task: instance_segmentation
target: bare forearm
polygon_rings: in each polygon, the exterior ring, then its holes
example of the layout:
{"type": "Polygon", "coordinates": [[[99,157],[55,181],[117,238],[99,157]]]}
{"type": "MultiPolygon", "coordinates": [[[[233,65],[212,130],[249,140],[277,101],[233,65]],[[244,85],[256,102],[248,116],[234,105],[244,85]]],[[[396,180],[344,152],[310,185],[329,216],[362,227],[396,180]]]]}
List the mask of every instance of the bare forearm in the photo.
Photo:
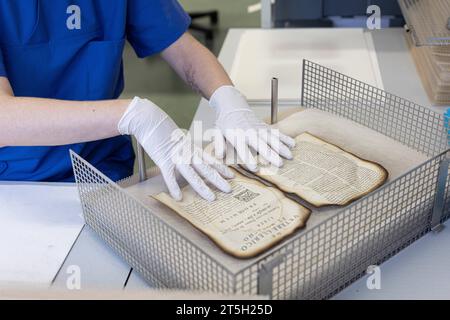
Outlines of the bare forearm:
{"type": "Polygon", "coordinates": [[[185,33],[181,38],[163,52],[162,56],[172,67],[182,79],[196,91],[202,94],[205,98],[209,99],[216,89],[224,85],[232,85],[232,82],[223,67],[212,53],[189,34],[185,33]]]}
{"type": "MultiPolygon", "coordinates": [[[[112,137],[118,135],[117,124],[131,101],[127,100],[83,101],[70,101],[49,99],[18,97],[14,97],[8,90],[0,90],[0,146],[41,146],[60,145],[97,140],[112,137]]],[[[5,88],[3,80],[3,89],[5,88]]]]}

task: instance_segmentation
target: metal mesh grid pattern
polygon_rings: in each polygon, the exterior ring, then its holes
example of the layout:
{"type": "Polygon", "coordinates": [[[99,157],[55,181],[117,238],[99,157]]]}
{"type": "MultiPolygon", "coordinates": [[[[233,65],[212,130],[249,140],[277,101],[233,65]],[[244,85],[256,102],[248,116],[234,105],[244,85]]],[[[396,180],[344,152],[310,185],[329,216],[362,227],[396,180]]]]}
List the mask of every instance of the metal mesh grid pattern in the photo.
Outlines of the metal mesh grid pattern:
{"type": "Polygon", "coordinates": [[[413,33],[414,42],[417,46],[432,45],[450,45],[450,31],[448,27],[450,15],[450,2],[447,0],[398,0],[401,9],[407,23],[408,27],[413,33]]]}
{"type": "MultiPolygon", "coordinates": [[[[318,225],[290,238],[269,255],[263,257],[244,270],[234,274],[207,255],[198,247],[153,214],[151,210],[123,190],[78,156],[72,153],[72,159],[86,221],[97,232],[149,281],[157,280],[163,287],[205,290],[226,293],[251,294],[267,294],[276,299],[290,299],[294,298],[315,299],[329,298],[363,275],[369,265],[381,263],[429,231],[436,193],[439,169],[448,152],[446,132],[443,117],[427,109],[309,61],[304,61],[302,102],[304,107],[316,108],[342,116],[373,129],[430,156],[428,161],[341,210],[338,214],[318,225]]],[[[450,188],[447,178],[442,222],[450,217],[450,188]]]]}
{"type": "MultiPolygon", "coordinates": [[[[369,265],[377,265],[396,253],[430,230],[430,222],[436,186],[437,174],[441,160],[446,156],[444,152],[415,169],[349,206],[336,215],[304,233],[287,241],[283,247],[284,252],[287,252],[283,261],[273,269],[273,280],[271,296],[275,299],[320,299],[329,298],[363,275],[369,265]]],[[[245,293],[255,293],[256,283],[247,283],[247,286],[239,287],[245,293]]],[[[268,262],[281,253],[277,252],[259,262],[259,270],[268,262]]],[[[244,273],[251,274],[250,270],[245,270],[241,278],[245,278],[244,273]]]]}
{"type": "Polygon", "coordinates": [[[302,106],[309,108],[317,108],[349,119],[381,133],[429,156],[434,156],[447,148],[448,135],[444,129],[444,116],[429,109],[347,76],[307,60],[304,60],[303,69],[302,106]]]}
{"type": "MultiPolygon", "coordinates": [[[[446,185],[445,197],[444,208],[443,217],[442,215],[441,223],[442,223],[447,220],[450,219],[450,179],[448,179],[446,185]]],[[[450,165],[449,167],[449,173],[450,171],[450,165]]]]}
{"type": "Polygon", "coordinates": [[[234,293],[234,278],[222,265],[208,256],[199,248],[169,226],[152,213],[151,210],[126,193],[115,183],[109,179],[76,154],[71,152],[73,167],[86,222],[91,227],[134,268],[150,282],[155,283],[155,279],[162,287],[199,289],[223,293],[234,293]]]}
{"type": "MultiPolygon", "coordinates": [[[[444,203],[444,212],[442,220],[442,222],[448,219],[450,219],[450,179],[448,179],[446,184],[445,199],[446,199],[444,203]]],[[[444,115],[444,119],[445,127],[446,128],[448,137],[447,142],[447,143],[450,148],[450,109],[449,107],[444,115]]],[[[450,165],[449,167],[449,173],[450,171],[450,165]]]]}
{"type": "MultiPolygon", "coordinates": [[[[310,61],[304,60],[303,67],[302,107],[315,108],[339,115],[366,126],[428,155],[433,156],[430,160],[347,207],[331,218],[286,242],[282,249],[286,252],[283,262],[273,268],[273,281],[270,296],[275,299],[321,299],[330,297],[344,288],[363,275],[369,265],[381,263],[426,233],[431,229],[431,218],[436,192],[439,167],[447,155],[447,144],[448,134],[444,127],[444,117],[428,109],[310,61]]],[[[450,188],[447,180],[446,205],[441,221],[450,218],[450,188]]],[[[268,261],[275,259],[281,252],[277,252],[265,258],[258,263],[260,273],[268,261]]],[[[253,293],[258,284],[251,283],[239,288],[246,293],[253,293]]],[[[242,273],[252,273],[246,270],[242,273]]]]}

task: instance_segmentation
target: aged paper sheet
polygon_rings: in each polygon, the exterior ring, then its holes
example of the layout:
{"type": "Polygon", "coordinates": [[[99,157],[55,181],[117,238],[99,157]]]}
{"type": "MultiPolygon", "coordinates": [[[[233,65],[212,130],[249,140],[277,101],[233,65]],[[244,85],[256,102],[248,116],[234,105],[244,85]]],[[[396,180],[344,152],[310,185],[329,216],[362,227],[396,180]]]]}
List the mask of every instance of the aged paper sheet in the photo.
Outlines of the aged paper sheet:
{"type": "Polygon", "coordinates": [[[183,187],[183,200],[179,202],[175,201],[165,191],[153,197],[165,204],[207,235],[227,253],[240,258],[250,258],[269,248],[298,229],[304,227],[310,214],[310,210],[295,202],[285,197],[283,193],[274,188],[268,187],[257,181],[245,177],[236,172],[236,177],[230,181],[233,191],[229,194],[216,192],[217,199],[213,202],[208,202],[197,195],[190,186],[183,187]]]}
{"type": "Polygon", "coordinates": [[[296,136],[296,145],[293,150],[294,160],[285,161],[283,168],[276,168],[272,166],[262,166],[256,175],[272,183],[285,192],[294,193],[309,203],[317,207],[329,205],[345,205],[377,188],[386,181],[388,174],[383,167],[375,163],[361,159],[336,146],[328,143],[306,132],[296,136]]]}

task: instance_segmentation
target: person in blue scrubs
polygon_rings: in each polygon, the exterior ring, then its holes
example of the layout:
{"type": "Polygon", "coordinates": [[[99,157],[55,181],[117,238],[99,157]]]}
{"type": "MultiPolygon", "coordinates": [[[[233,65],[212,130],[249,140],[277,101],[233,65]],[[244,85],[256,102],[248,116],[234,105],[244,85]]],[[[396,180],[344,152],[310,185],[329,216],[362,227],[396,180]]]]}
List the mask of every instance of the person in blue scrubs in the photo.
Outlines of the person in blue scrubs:
{"type": "Polygon", "coordinates": [[[130,100],[119,98],[124,86],[122,57],[125,41],[129,42],[140,59],[158,53],[195,90],[209,100],[217,119],[216,124],[223,138],[234,146],[241,159],[253,170],[258,169],[249,149],[254,149],[275,165],[282,166],[281,156],[287,158],[292,156],[289,150],[293,145],[292,139],[281,134],[275,134],[253,114],[245,99],[233,85],[230,79],[216,58],[187,32],[191,20],[177,0],[0,0],[0,181],[74,181],[69,152],[73,150],[112,179],[119,180],[132,174],[134,155],[129,135],[134,135],[161,170],[169,190],[176,199],[182,199],[175,176],[180,172],[199,194],[211,201],[215,197],[204,180],[225,192],[230,191],[229,183],[222,179],[233,175],[226,168],[198,150],[181,166],[172,159],[175,152],[188,143],[186,137],[180,134],[173,136],[177,129],[173,121],[157,106],[147,99],[137,98],[130,100]],[[239,128],[255,130],[256,136],[239,145],[231,139],[231,132],[239,128]]]}

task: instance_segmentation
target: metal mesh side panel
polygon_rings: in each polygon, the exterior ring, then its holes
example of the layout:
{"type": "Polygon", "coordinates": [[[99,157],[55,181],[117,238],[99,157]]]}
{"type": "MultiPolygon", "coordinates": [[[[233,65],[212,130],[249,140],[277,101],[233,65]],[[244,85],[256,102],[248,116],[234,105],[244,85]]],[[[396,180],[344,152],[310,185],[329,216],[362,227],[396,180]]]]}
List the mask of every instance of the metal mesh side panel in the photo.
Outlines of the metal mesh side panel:
{"type": "Polygon", "coordinates": [[[133,198],[105,176],[76,154],[71,152],[73,166],[86,223],[91,227],[114,249],[149,282],[155,283],[156,278],[161,287],[197,290],[204,290],[213,292],[228,293],[234,292],[234,277],[216,261],[211,258],[195,245],[189,241],[153,214],[151,210],[133,198]]]}
{"type": "MultiPolygon", "coordinates": [[[[450,179],[447,179],[446,184],[445,198],[444,207],[443,217],[441,221],[441,223],[449,219],[450,219],[450,179]]],[[[447,111],[444,115],[444,121],[448,136],[447,143],[450,147],[450,109],[447,109],[447,111]]],[[[450,164],[449,166],[449,176],[450,174],[450,164]]]]}
{"type": "MultiPolygon", "coordinates": [[[[430,230],[431,217],[436,193],[439,166],[445,157],[448,136],[444,126],[444,117],[428,109],[310,61],[304,60],[303,67],[302,106],[309,108],[317,108],[347,118],[381,133],[431,157],[429,161],[354,203],[321,224],[288,240],[280,250],[259,261],[258,265],[250,267],[237,275],[237,289],[243,293],[257,293],[259,280],[251,275],[260,272],[266,263],[275,260],[280,253],[285,252],[285,260],[273,269],[271,296],[276,299],[296,298],[313,299],[327,298],[338,292],[360,277],[370,264],[379,264],[430,230]]],[[[447,203],[442,221],[450,216],[450,188],[447,183],[447,203]]]]}
{"type": "MultiPolygon", "coordinates": [[[[72,153],[72,159],[86,221],[101,237],[115,249],[148,280],[158,279],[162,287],[195,289],[227,293],[260,294],[261,272],[267,264],[285,254],[284,260],[273,269],[271,292],[274,299],[297,298],[317,299],[329,297],[350,284],[364,273],[368,265],[380,263],[429,231],[439,167],[447,147],[447,134],[443,127],[444,117],[413,103],[309,61],[304,61],[302,102],[305,107],[316,108],[342,116],[366,126],[430,156],[430,160],[354,203],[344,208],[336,215],[317,226],[299,233],[289,239],[277,250],[236,275],[232,274],[217,261],[207,255],[198,247],[155,216],[150,210],[79,157],[72,153]]],[[[447,183],[445,210],[444,220],[450,216],[450,188],[447,183]]]]}
{"type": "Polygon", "coordinates": [[[344,209],[338,214],[319,225],[289,240],[280,251],[274,253],[250,268],[237,275],[238,282],[237,289],[243,293],[255,294],[258,286],[258,279],[250,277],[259,271],[267,261],[271,261],[282,252],[287,252],[284,261],[273,269],[272,299],[322,299],[331,297],[363,275],[369,265],[379,264],[405,247],[430,230],[430,223],[440,161],[446,156],[442,154],[430,160],[421,166],[379,189],[367,197],[363,198],[344,209]]]}
{"type": "MultiPolygon", "coordinates": [[[[449,178],[447,179],[445,195],[444,209],[443,216],[441,220],[441,223],[450,219],[450,180],[449,178]]],[[[449,173],[450,171],[450,165],[449,167],[449,173]]]]}
{"type": "Polygon", "coordinates": [[[447,148],[447,134],[444,128],[444,116],[424,107],[342,74],[307,60],[303,60],[303,69],[302,106],[310,108],[317,108],[347,118],[383,134],[430,156],[435,156],[447,148]]]}

